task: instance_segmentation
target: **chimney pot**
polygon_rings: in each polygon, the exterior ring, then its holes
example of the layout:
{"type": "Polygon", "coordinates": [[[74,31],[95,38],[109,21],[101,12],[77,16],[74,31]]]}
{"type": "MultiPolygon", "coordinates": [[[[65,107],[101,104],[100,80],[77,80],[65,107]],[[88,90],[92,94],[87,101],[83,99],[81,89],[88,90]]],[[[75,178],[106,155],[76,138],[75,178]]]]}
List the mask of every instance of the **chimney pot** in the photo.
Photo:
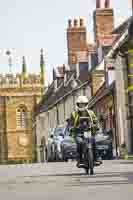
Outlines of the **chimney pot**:
{"type": "Polygon", "coordinates": [[[68,27],[71,28],[72,26],[72,20],[70,18],[68,21],[68,27]]]}
{"type": "Polygon", "coordinates": [[[78,20],[76,19],[74,19],[74,27],[77,27],[78,25],[78,20]]]}
{"type": "Polygon", "coordinates": [[[84,21],[81,17],[80,19],[80,26],[83,27],[84,25],[84,21]]]}

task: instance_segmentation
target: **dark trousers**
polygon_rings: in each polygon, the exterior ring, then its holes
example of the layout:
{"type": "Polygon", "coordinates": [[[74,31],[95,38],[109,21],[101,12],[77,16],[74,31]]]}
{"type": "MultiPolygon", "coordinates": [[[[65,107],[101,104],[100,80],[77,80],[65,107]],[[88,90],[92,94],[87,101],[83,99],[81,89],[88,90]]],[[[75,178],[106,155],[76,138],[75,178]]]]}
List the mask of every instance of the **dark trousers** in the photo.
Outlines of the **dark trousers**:
{"type": "MultiPolygon", "coordinates": [[[[78,153],[77,158],[78,160],[82,160],[82,157],[84,145],[84,141],[82,137],[78,136],[76,137],[77,151],[77,155],[78,153]]],[[[93,146],[92,144],[94,158],[95,162],[97,159],[96,146],[95,137],[93,137],[93,144],[92,142],[93,146]]]]}

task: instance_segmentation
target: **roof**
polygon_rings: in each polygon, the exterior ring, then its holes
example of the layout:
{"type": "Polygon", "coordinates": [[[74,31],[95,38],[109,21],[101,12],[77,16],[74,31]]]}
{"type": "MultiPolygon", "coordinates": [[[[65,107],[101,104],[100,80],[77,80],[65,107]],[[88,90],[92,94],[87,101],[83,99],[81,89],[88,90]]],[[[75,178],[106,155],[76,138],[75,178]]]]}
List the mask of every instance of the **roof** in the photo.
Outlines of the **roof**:
{"type": "Polygon", "coordinates": [[[58,103],[64,98],[69,95],[76,90],[77,90],[81,87],[83,87],[88,84],[88,79],[87,81],[85,80],[76,79],[74,71],[68,71],[65,73],[66,79],[65,81],[65,76],[59,83],[58,88],[55,89],[55,88],[56,83],[54,82],[57,80],[53,80],[53,81],[47,90],[41,101],[37,106],[36,111],[36,113],[46,112],[47,111],[51,108],[56,104],[58,103]],[[75,84],[76,83],[77,85],[75,86],[74,87],[72,83],[73,79],[75,84]]]}
{"type": "MultiPolygon", "coordinates": [[[[72,86],[71,81],[67,80],[69,81],[67,85],[64,86],[64,82],[60,85],[59,89],[55,90],[54,87],[51,87],[44,96],[42,100],[38,106],[36,112],[38,113],[45,112],[52,108],[52,107],[58,103],[64,98],[73,93],[74,91],[79,89],[80,88],[86,86],[84,85],[88,85],[88,81],[84,82],[82,82],[79,80],[73,79],[76,81],[77,85],[74,89],[72,86]]],[[[71,78],[73,75],[74,74],[71,74],[71,78]]],[[[70,78],[70,75],[69,76],[70,78]]]]}
{"type": "Polygon", "coordinates": [[[131,21],[132,17],[129,17],[128,19],[124,21],[124,22],[114,29],[112,33],[115,34],[120,34],[121,35],[128,27],[131,21]]]}
{"type": "Polygon", "coordinates": [[[54,69],[55,76],[61,78],[59,77],[64,77],[64,75],[65,67],[63,66],[59,66],[54,69]]]}
{"type": "Polygon", "coordinates": [[[105,81],[93,97],[90,99],[89,104],[89,108],[91,108],[95,105],[97,105],[95,104],[106,96],[111,94],[111,93],[114,88],[114,81],[108,89],[106,86],[106,85],[105,81]]]}

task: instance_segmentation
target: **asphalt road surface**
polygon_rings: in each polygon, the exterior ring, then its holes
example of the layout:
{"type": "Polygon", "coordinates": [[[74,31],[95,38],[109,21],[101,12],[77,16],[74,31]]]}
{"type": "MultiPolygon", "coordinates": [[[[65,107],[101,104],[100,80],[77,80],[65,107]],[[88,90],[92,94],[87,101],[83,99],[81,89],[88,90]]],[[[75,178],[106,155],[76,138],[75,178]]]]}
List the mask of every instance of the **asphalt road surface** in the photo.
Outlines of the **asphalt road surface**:
{"type": "Polygon", "coordinates": [[[75,162],[61,163],[50,163],[26,165],[16,165],[0,166],[0,199],[3,200],[72,200],[116,200],[133,200],[133,161],[105,161],[103,165],[95,169],[95,175],[90,177],[84,173],[84,169],[77,169],[75,166],[75,162]]]}

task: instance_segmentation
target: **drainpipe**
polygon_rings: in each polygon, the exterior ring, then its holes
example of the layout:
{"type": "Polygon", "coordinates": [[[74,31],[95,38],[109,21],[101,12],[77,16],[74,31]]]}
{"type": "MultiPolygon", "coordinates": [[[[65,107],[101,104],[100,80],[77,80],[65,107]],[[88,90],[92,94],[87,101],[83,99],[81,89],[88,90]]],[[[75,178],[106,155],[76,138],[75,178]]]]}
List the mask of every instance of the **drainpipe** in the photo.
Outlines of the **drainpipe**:
{"type": "Polygon", "coordinates": [[[108,76],[108,64],[109,64],[113,65],[111,66],[114,67],[114,62],[110,63],[109,59],[110,58],[106,57],[104,59],[104,66],[105,76],[106,88],[110,91],[113,101],[113,106],[114,114],[113,119],[114,131],[115,149],[116,158],[118,158],[118,139],[116,129],[117,129],[116,122],[116,115],[117,111],[116,104],[116,86],[115,84],[117,83],[113,82],[112,84],[113,86],[113,90],[110,88],[108,76]]]}
{"type": "Polygon", "coordinates": [[[116,111],[117,113],[116,106],[116,100],[115,102],[116,98],[115,100],[116,94],[116,87],[114,82],[114,84],[112,94],[113,102],[113,106],[114,114],[113,118],[114,130],[115,144],[116,158],[117,159],[119,155],[118,154],[118,139],[116,129],[117,129],[116,122],[116,111]]]}
{"type": "MultiPolygon", "coordinates": [[[[128,96],[129,110],[130,126],[130,141],[131,141],[129,153],[131,153],[133,150],[132,145],[133,147],[133,138],[132,134],[133,126],[133,106],[132,108],[133,102],[133,16],[129,26],[128,33],[129,31],[128,46],[128,69],[127,67],[128,74],[128,96]]],[[[133,0],[132,2],[132,8],[133,6],[133,0]]]]}
{"type": "Polygon", "coordinates": [[[56,107],[57,121],[57,125],[59,125],[59,116],[58,105],[56,107]]]}

